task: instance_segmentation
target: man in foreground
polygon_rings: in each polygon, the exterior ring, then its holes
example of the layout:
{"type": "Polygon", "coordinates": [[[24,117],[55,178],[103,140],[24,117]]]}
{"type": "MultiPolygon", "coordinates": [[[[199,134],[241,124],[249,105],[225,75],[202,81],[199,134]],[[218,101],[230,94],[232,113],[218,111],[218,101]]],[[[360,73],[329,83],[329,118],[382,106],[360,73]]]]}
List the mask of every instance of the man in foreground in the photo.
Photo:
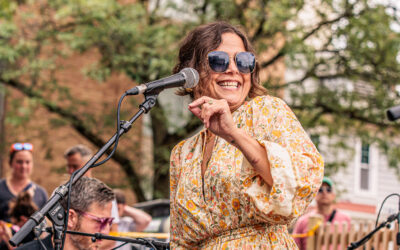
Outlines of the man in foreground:
{"type": "MultiPolygon", "coordinates": [[[[112,202],[115,198],[113,191],[110,188],[100,181],[94,178],[82,177],[72,186],[68,224],[67,229],[70,231],[77,231],[92,234],[97,233],[108,234],[113,220],[111,213],[112,202]]],[[[64,250],[99,249],[102,241],[100,240],[93,242],[90,237],[78,235],[66,234],[65,239],[64,250]]],[[[25,244],[17,249],[30,250],[43,249],[38,240],[36,240],[25,244]]],[[[47,249],[53,249],[51,235],[42,240],[47,249]]],[[[67,199],[66,197],[60,202],[65,210],[67,207],[67,199]]]]}

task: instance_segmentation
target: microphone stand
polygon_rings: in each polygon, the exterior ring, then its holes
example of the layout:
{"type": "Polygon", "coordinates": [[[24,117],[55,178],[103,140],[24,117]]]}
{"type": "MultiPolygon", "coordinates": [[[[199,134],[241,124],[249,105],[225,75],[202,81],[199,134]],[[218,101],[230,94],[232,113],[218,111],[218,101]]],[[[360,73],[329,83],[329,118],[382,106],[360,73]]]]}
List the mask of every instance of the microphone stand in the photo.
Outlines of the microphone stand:
{"type": "MultiPolygon", "coordinates": [[[[372,231],[365,236],[360,240],[356,242],[351,243],[348,247],[348,248],[346,249],[351,250],[355,249],[366,243],[373,235],[374,234],[382,228],[388,226],[393,221],[399,218],[400,214],[400,211],[399,213],[389,216],[387,220],[386,221],[382,223],[372,231]]],[[[399,235],[397,238],[397,245],[399,242],[399,235]]]]}
{"type": "Polygon", "coordinates": [[[94,242],[99,239],[103,239],[117,241],[121,241],[129,243],[133,243],[143,245],[150,247],[156,247],[156,249],[169,249],[169,244],[170,243],[153,240],[140,238],[133,239],[133,238],[111,236],[99,233],[92,234],[80,232],[72,231],[67,231],[67,233],[72,234],[85,236],[90,237],[92,237],[92,241],[94,242]]]}
{"type": "Polygon", "coordinates": [[[398,227],[398,231],[396,235],[396,241],[398,248],[400,245],[400,196],[399,198],[398,210],[397,219],[398,227]]]}
{"type": "MultiPolygon", "coordinates": [[[[61,249],[62,242],[65,214],[65,212],[59,201],[63,199],[68,193],[68,187],[70,180],[68,182],[60,186],[55,190],[53,195],[49,199],[42,208],[33,214],[17,233],[13,235],[9,242],[11,245],[15,246],[19,245],[22,241],[44,218],[45,215],[53,222],[54,230],[54,237],[55,249],[61,249]]],[[[145,95],[145,99],[143,103],[139,105],[140,109],[129,121],[121,121],[120,127],[121,127],[118,137],[120,136],[129,130],[134,121],[138,119],[143,113],[147,113],[156,103],[156,98],[161,90],[155,90],[145,95]]],[[[82,177],[93,165],[114,143],[117,137],[117,133],[116,132],[110,140],[80,169],[75,172],[77,172],[72,180],[72,184],[82,177]]]]}

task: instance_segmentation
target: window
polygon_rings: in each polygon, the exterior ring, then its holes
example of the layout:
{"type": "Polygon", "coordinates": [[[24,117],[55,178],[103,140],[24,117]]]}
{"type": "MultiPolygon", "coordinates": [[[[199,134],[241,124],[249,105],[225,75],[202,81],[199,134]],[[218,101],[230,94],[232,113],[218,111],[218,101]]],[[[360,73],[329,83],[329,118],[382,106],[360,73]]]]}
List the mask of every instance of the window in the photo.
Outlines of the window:
{"type": "Polygon", "coordinates": [[[319,149],[320,140],[320,136],[315,134],[312,134],[310,137],[311,140],[317,149],[319,149]]]}
{"type": "Polygon", "coordinates": [[[366,190],[366,191],[370,190],[370,164],[369,166],[370,160],[370,149],[369,144],[362,143],[361,152],[361,157],[360,176],[360,189],[362,190],[366,190]]]}

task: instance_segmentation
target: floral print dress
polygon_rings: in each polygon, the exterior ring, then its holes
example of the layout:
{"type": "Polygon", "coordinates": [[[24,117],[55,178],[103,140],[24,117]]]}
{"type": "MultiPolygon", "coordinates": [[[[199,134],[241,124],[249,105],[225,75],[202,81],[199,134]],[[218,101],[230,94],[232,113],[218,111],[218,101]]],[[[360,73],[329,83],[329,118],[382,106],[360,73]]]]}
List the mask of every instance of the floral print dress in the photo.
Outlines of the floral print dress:
{"type": "Polygon", "coordinates": [[[239,107],[233,114],[233,118],[237,125],[258,141],[266,149],[273,179],[273,186],[269,188],[238,149],[221,138],[217,136],[214,143],[214,149],[202,179],[201,168],[206,139],[206,130],[204,129],[194,136],[176,145],[171,154],[170,181],[171,249],[298,249],[287,230],[287,225],[301,215],[315,196],[323,178],[323,159],[288,106],[279,98],[268,96],[259,96],[239,107]]]}

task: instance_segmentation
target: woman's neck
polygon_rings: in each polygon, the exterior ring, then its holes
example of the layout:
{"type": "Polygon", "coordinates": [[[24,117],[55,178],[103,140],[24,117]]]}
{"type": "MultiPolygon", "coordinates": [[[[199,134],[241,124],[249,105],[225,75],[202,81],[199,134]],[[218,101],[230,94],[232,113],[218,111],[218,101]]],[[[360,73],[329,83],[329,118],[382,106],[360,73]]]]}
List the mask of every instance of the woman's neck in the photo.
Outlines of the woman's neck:
{"type": "Polygon", "coordinates": [[[8,178],[7,183],[11,192],[15,195],[16,195],[24,189],[25,187],[30,181],[30,179],[28,178],[20,179],[13,176],[12,176],[8,178]]]}

